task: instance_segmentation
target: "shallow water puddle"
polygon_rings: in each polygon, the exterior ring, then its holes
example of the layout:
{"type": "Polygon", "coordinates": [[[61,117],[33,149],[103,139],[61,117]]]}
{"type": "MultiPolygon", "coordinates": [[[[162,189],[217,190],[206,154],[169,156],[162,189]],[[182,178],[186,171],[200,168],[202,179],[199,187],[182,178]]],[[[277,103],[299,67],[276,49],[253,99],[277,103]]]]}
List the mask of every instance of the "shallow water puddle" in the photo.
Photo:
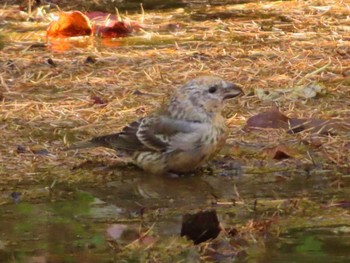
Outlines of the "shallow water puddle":
{"type": "MultiPolygon", "coordinates": [[[[1,227],[0,240],[0,256],[4,262],[97,262],[111,262],[124,257],[117,254],[119,248],[142,242],[153,244],[153,242],[174,238],[180,240],[181,221],[182,215],[196,211],[216,208],[221,223],[226,227],[236,226],[248,219],[275,211],[276,206],[282,206],[282,214],[295,205],[285,203],[287,199],[302,195],[306,198],[305,191],[309,189],[309,197],[316,196],[319,191],[325,191],[325,182],[317,182],[312,177],[306,185],[304,176],[296,176],[288,182],[274,183],[248,179],[249,176],[240,178],[233,178],[210,176],[182,178],[144,177],[139,175],[110,182],[105,185],[91,187],[79,185],[68,187],[58,186],[53,189],[61,195],[43,197],[36,201],[28,202],[20,200],[0,207],[0,223],[1,227]],[[141,236],[148,230],[151,234],[146,238],[141,236]],[[241,190],[240,199],[234,193],[241,190]],[[257,203],[254,209],[254,199],[257,203]]],[[[344,225],[331,225],[332,218],[323,217],[317,212],[319,218],[315,217],[295,219],[300,221],[299,225],[308,225],[311,219],[315,225],[326,225],[322,227],[301,227],[297,229],[287,222],[280,237],[265,236],[266,250],[255,257],[270,262],[280,262],[286,260],[293,254],[298,263],[298,256],[312,259],[336,256],[340,259],[350,254],[348,249],[350,245],[349,227],[344,223],[350,219],[343,218],[344,225]]],[[[312,210],[320,209],[317,204],[312,210]]]]}
{"type": "Polygon", "coordinates": [[[289,230],[286,234],[280,236],[278,240],[267,242],[267,253],[264,259],[267,262],[309,262],[313,261],[324,262],[348,262],[350,255],[350,230],[349,225],[339,225],[341,226],[334,225],[336,226],[293,229],[289,230]]]}
{"type": "Polygon", "coordinates": [[[102,258],[107,249],[103,234],[101,230],[103,226],[86,219],[91,215],[92,208],[90,204],[94,199],[91,195],[84,193],[77,193],[72,200],[55,202],[41,203],[35,204],[22,202],[15,205],[6,205],[1,207],[1,212],[0,224],[2,229],[0,236],[2,247],[0,255],[4,262],[47,262],[71,262],[73,259],[84,258],[89,262],[89,258],[94,259],[102,258]],[[93,257],[88,254],[92,249],[94,253],[93,257]]]}

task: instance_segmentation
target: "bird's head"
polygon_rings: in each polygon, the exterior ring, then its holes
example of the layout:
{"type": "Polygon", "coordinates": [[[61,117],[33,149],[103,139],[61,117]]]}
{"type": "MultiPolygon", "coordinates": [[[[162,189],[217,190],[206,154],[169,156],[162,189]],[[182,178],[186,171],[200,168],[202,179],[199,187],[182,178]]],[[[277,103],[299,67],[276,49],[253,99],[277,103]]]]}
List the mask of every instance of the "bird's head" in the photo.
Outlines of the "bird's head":
{"type": "Polygon", "coordinates": [[[175,118],[183,118],[201,121],[211,119],[221,113],[225,100],[244,94],[242,90],[239,86],[215,76],[201,76],[189,81],[183,86],[176,90],[175,94],[172,97],[167,111],[175,118]]]}
{"type": "Polygon", "coordinates": [[[209,113],[220,113],[224,105],[224,103],[227,99],[231,99],[244,93],[239,86],[229,82],[225,81],[219,77],[211,76],[202,76],[189,81],[179,90],[193,103],[194,106],[203,108],[209,113]]]}

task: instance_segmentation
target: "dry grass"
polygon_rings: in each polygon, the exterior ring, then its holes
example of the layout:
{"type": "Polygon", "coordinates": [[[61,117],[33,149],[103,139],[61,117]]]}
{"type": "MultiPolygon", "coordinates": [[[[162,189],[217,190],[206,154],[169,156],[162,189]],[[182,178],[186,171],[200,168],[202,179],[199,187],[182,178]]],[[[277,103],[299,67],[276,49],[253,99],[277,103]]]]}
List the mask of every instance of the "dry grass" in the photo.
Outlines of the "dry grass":
{"type": "MultiPolygon", "coordinates": [[[[131,120],[153,111],[175,87],[198,75],[205,74],[218,75],[242,85],[247,94],[258,87],[270,90],[288,88],[320,82],[326,86],[327,94],[321,98],[292,100],[287,97],[277,102],[262,102],[255,96],[247,96],[229,104],[226,112],[232,132],[230,142],[242,142],[267,146],[278,141],[292,141],[298,145],[302,141],[310,138],[310,134],[291,135],[281,132],[244,133],[242,129],[246,119],[277,104],[287,116],[348,119],[350,115],[350,97],[348,89],[350,82],[350,6],[341,0],[317,1],[305,1],[267,2],[215,7],[188,12],[182,9],[166,13],[148,12],[144,15],[129,15],[128,20],[143,21],[144,29],[129,38],[110,41],[86,38],[75,40],[75,45],[64,52],[55,51],[53,43],[46,43],[43,30],[49,22],[25,22],[15,18],[8,18],[8,23],[3,23],[0,33],[5,37],[5,46],[0,52],[1,134],[0,155],[0,187],[8,191],[22,182],[34,182],[56,178],[63,181],[93,181],[108,180],[108,175],[102,178],[88,172],[71,171],[73,166],[86,159],[111,158],[111,152],[98,149],[76,155],[59,150],[64,146],[78,140],[88,139],[92,136],[116,131],[131,120]],[[51,154],[42,156],[31,152],[18,153],[17,145],[32,149],[47,149],[51,154]],[[97,63],[85,63],[87,56],[95,57],[97,63]],[[95,104],[92,97],[99,97],[106,105],[95,104]],[[56,66],[51,66],[47,61],[51,57],[56,66]],[[134,94],[137,89],[143,95],[134,94]]],[[[349,132],[333,137],[324,137],[321,148],[310,150],[323,157],[322,163],[336,166],[347,166],[349,161],[349,132]]],[[[249,168],[261,162],[261,156],[235,156],[249,168]]],[[[306,153],[301,158],[302,162],[310,162],[310,156],[306,153]]],[[[1,10],[0,15],[6,19],[6,10],[1,10]]]]}

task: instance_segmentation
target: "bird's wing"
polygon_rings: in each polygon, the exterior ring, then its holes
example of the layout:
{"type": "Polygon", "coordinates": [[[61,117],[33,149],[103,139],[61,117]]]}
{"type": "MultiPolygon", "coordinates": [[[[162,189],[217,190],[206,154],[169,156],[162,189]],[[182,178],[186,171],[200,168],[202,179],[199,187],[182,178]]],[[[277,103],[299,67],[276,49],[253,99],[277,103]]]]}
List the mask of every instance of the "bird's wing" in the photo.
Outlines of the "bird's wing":
{"type": "Polygon", "coordinates": [[[178,136],[181,134],[189,134],[196,131],[192,121],[191,122],[184,120],[178,120],[170,118],[166,116],[157,116],[155,117],[145,118],[141,123],[137,132],[137,137],[142,143],[144,145],[150,149],[157,151],[164,151],[169,149],[172,144],[173,138],[178,136]]]}
{"type": "Polygon", "coordinates": [[[134,151],[165,151],[169,149],[169,147],[174,148],[172,144],[172,138],[177,138],[182,134],[191,134],[196,131],[196,127],[193,122],[189,122],[184,120],[175,120],[165,116],[152,116],[143,118],[131,123],[122,129],[122,131],[118,133],[96,137],[89,141],[74,145],[70,149],[93,147],[98,147],[100,146],[110,148],[117,150],[134,151]]]}
{"type": "Polygon", "coordinates": [[[137,137],[137,132],[141,123],[142,123],[143,119],[138,120],[133,122],[123,128],[121,132],[102,136],[95,137],[89,141],[96,147],[104,147],[111,148],[117,150],[117,149],[124,150],[142,150],[145,148],[141,141],[137,137]]]}

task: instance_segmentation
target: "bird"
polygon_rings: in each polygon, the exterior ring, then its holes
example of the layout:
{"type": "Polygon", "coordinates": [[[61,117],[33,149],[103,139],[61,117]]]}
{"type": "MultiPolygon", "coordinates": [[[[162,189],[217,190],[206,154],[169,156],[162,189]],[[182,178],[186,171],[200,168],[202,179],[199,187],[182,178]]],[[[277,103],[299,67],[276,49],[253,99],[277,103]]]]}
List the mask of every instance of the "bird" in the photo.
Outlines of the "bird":
{"type": "Polygon", "coordinates": [[[186,174],[191,173],[213,158],[224,145],[228,135],[228,130],[221,112],[227,100],[243,94],[242,88],[238,85],[224,80],[217,76],[199,76],[187,82],[173,93],[166,104],[158,110],[147,116],[132,122],[116,133],[95,137],[90,140],[74,144],[67,150],[73,150],[92,147],[104,147],[113,149],[127,157],[131,157],[132,162],[149,174],[186,174]]]}

